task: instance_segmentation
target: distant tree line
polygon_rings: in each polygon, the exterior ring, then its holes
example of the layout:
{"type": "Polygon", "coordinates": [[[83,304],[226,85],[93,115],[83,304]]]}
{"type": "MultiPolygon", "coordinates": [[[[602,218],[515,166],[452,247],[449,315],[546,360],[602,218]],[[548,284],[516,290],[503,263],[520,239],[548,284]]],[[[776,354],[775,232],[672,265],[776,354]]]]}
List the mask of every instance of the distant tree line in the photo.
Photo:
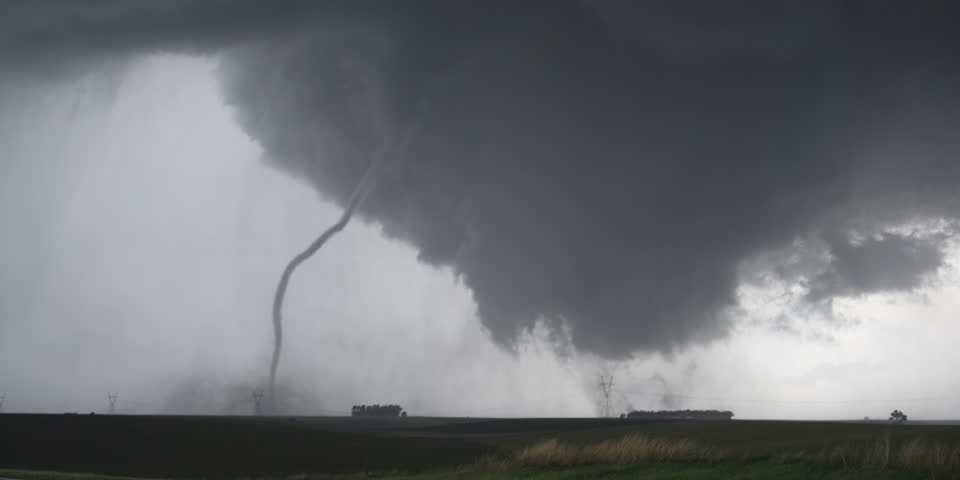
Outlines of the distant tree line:
{"type": "Polygon", "coordinates": [[[646,411],[639,411],[635,410],[621,415],[621,418],[638,419],[686,419],[709,420],[729,420],[734,416],[733,412],[728,411],[706,410],[646,411]]]}
{"type": "Polygon", "coordinates": [[[352,416],[366,416],[389,417],[406,416],[406,412],[403,412],[401,405],[382,405],[376,404],[374,405],[356,405],[352,407],[352,416]]]}

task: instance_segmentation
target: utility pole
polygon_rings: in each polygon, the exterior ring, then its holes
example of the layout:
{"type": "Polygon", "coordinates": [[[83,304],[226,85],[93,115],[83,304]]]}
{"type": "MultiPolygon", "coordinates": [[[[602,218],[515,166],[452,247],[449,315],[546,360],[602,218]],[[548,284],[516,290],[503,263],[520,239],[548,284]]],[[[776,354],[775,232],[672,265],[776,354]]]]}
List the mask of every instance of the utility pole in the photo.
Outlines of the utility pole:
{"type": "Polygon", "coordinates": [[[3,411],[3,406],[5,399],[6,396],[5,393],[4,394],[0,394],[0,413],[4,412],[3,411]]]}
{"type": "Polygon", "coordinates": [[[603,402],[601,414],[602,417],[610,417],[612,412],[611,409],[611,402],[610,397],[613,390],[613,377],[612,375],[608,378],[601,375],[599,385],[603,398],[603,402]]]}
{"type": "Polygon", "coordinates": [[[263,391],[255,390],[252,394],[254,405],[254,415],[259,416],[263,414],[262,406],[262,402],[264,395],[263,391]]]}
{"type": "Polygon", "coordinates": [[[108,413],[112,415],[116,413],[116,404],[118,397],[118,393],[108,393],[107,398],[108,398],[109,406],[108,413]]]}

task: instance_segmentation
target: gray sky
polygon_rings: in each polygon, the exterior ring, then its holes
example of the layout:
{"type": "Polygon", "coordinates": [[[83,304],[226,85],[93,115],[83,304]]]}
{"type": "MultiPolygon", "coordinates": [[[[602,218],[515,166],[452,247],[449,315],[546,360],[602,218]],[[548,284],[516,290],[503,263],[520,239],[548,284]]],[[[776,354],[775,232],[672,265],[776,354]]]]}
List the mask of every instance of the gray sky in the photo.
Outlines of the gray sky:
{"type": "MultiPolygon", "coordinates": [[[[708,23],[705,9],[630,11],[612,1],[543,9],[535,2],[507,17],[480,2],[460,13],[440,10],[441,23],[398,9],[340,8],[335,1],[301,11],[290,1],[267,13],[251,2],[230,19],[189,1],[153,13],[151,29],[132,28],[149,13],[92,2],[70,14],[25,2],[17,23],[0,24],[1,52],[14,73],[0,83],[0,150],[3,154],[0,269],[0,391],[7,392],[7,411],[103,410],[107,390],[121,392],[121,411],[248,412],[250,391],[263,387],[272,343],[269,312],[275,282],[285,262],[332,221],[378,142],[413,125],[415,131],[353,224],[296,273],[287,297],[285,351],[279,375],[287,410],[308,413],[345,412],[352,403],[401,403],[413,413],[467,415],[594,415],[598,374],[615,374],[617,408],[730,408],[743,418],[857,418],[902,409],[915,418],[956,417],[960,385],[949,373],[956,356],[949,340],[959,333],[953,226],[957,205],[956,68],[941,43],[957,39],[937,29],[941,11],[912,11],[901,20],[927,33],[892,40],[867,24],[847,38],[853,13],[802,8],[781,19],[778,12],[733,12],[728,25],[708,23]],[[456,28],[467,14],[482,14],[467,31],[456,28]],[[770,27],[803,19],[794,31],[770,27]],[[629,18],[661,18],[650,25],[629,18]]],[[[893,20],[892,13],[867,9],[879,26],[893,20]]]]}

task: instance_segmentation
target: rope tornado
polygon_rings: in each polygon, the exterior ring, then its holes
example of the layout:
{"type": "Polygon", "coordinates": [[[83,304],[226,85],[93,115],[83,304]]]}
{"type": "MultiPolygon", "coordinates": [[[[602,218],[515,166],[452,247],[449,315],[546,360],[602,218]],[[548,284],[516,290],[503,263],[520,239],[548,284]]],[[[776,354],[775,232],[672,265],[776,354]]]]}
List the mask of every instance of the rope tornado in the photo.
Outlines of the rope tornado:
{"type": "Polygon", "coordinates": [[[332,237],[346,227],[358,205],[369,190],[368,185],[379,159],[375,159],[369,165],[352,193],[348,203],[338,221],[326,230],[303,251],[297,255],[286,265],[276,289],[273,303],[272,314],[274,330],[274,347],[270,370],[269,385],[270,401],[274,400],[275,383],[276,373],[282,348],[282,307],[285,294],[290,278],[297,267],[313,255],[332,237]]]}
{"type": "Polygon", "coordinates": [[[420,127],[420,113],[425,108],[426,96],[417,102],[410,122],[400,136],[390,135],[380,151],[372,159],[355,188],[339,220],[325,231],[304,250],[289,262],[283,272],[275,293],[272,312],[274,331],[274,348],[271,364],[269,382],[269,400],[272,408],[275,404],[275,382],[282,345],[282,307],[288,283],[295,269],[303,262],[313,255],[332,237],[345,228],[357,207],[371,190],[378,179],[387,168],[385,160],[387,156],[403,150],[415,131],[420,127]]]}

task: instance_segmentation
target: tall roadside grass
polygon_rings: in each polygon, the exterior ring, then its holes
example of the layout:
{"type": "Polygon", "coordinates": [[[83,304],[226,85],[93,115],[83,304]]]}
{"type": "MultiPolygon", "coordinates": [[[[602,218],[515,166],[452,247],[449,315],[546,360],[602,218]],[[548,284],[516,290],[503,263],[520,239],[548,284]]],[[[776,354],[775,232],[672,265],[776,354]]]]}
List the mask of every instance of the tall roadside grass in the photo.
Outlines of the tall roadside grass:
{"type": "Polygon", "coordinates": [[[544,440],[521,449],[510,455],[481,459],[478,466],[483,469],[497,471],[528,467],[570,467],[593,464],[632,464],[652,462],[671,462],[692,463],[752,460],[768,460],[785,463],[798,462],[833,465],[854,469],[901,468],[915,470],[960,472],[960,447],[919,439],[894,443],[888,435],[876,440],[857,443],[846,443],[816,451],[785,452],[781,454],[765,456],[754,456],[745,451],[720,448],[685,439],[665,439],[633,434],[618,439],[583,445],[564,442],[553,439],[544,440]]]}
{"type": "MultiPolygon", "coordinates": [[[[823,452],[814,459],[821,462],[852,467],[871,467],[880,468],[893,467],[915,469],[960,471],[960,446],[953,446],[918,438],[902,442],[896,445],[891,442],[889,435],[872,442],[867,442],[859,444],[845,443],[823,452]]],[[[794,458],[801,461],[807,458],[794,458]]]]}
{"type": "Polygon", "coordinates": [[[679,440],[656,438],[636,434],[586,445],[578,445],[562,442],[555,439],[548,439],[526,447],[507,457],[487,457],[481,460],[481,466],[489,469],[498,470],[527,467],[567,467],[592,464],[628,464],[657,461],[668,462],[707,462],[724,460],[726,456],[720,449],[702,445],[690,440],[683,439],[679,440]]]}

